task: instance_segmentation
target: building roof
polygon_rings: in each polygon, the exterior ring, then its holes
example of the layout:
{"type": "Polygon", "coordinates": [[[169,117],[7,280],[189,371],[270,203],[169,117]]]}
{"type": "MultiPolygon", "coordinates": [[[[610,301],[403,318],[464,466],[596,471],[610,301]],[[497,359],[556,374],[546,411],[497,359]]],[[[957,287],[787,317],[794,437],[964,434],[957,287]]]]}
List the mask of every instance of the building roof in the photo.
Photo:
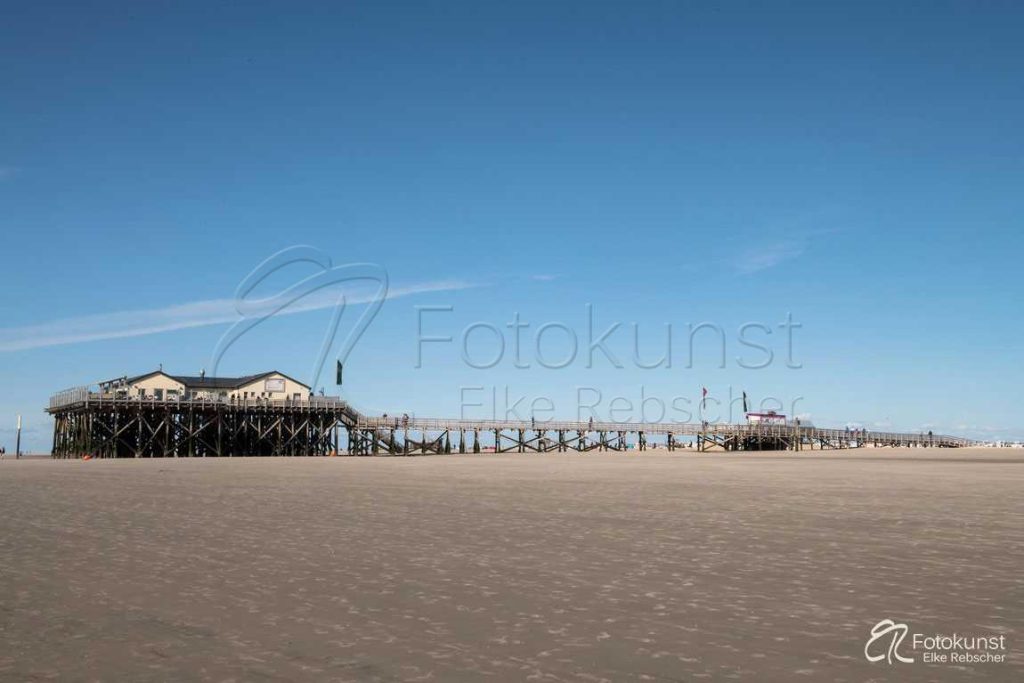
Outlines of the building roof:
{"type": "Polygon", "coordinates": [[[159,375],[161,374],[169,377],[171,376],[161,370],[158,370],[134,376],[123,376],[100,382],[101,385],[112,384],[132,384],[155,375],[159,375]]]}
{"type": "Polygon", "coordinates": [[[132,384],[155,375],[163,375],[177,381],[191,389],[236,389],[268,376],[276,374],[286,378],[308,389],[308,385],[278,371],[273,370],[251,375],[239,377],[221,377],[172,375],[161,370],[158,370],[132,377],[120,378],[101,383],[106,384],[120,382],[127,384],[132,384]]]}
{"type": "Polygon", "coordinates": [[[169,375],[174,379],[180,382],[189,388],[200,389],[236,389],[241,386],[249,384],[264,376],[273,374],[270,372],[254,375],[239,377],[216,377],[194,376],[185,376],[169,375]]]}

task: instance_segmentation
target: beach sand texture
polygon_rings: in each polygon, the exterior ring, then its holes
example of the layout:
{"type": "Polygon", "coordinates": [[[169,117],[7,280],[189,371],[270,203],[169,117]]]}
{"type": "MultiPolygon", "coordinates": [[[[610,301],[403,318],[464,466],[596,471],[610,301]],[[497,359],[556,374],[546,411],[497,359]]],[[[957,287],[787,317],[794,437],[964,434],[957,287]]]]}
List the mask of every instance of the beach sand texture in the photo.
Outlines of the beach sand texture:
{"type": "Polygon", "coordinates": [[[479,455],[408,458],[338,458],[0,462],[0,680],[425,681],[714,681],[1020,680],[1024,672],[1024,450],[873,450],[816,453],[479,455]],[[1008,662],[971,666],[868,663],[863,654],[870,627],[885,617],[908,623],[911,631],[1006,635],[1008,662]]]}

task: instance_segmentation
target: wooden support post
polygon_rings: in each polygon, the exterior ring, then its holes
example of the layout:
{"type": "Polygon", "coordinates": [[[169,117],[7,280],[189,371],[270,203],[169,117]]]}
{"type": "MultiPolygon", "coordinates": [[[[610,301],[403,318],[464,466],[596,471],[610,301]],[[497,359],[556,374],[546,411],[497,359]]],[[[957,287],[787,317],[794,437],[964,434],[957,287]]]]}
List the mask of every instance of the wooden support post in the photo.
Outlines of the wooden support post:
{"type": "Polygon", "coordinates": [[[194,410],[190,407],[188,414],[189,451],[189,457],[195,457],[195,448],[196,444],[195,431],[194,410]]]}
{"type": "Polygon", "coordinates": [[[141,401],[140,403],[137,416],[138,426],[137,434],[138,438],[136,444],[135,453],[135,457],[138,458],[142,457],[143,433],[142,435],[143,424],[141,401]]]}

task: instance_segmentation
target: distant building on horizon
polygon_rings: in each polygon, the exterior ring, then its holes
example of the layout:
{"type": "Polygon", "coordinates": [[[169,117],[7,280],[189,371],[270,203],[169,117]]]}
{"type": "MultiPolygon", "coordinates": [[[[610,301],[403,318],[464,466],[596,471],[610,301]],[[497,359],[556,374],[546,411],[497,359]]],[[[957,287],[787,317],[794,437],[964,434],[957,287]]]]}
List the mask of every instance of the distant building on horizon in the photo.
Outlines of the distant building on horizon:
{"type": "Polygon", "coordinates": [[[764,412],[750,412],[746,413],[746,417],[748,424],[762,424],[783,426],[787,426],[787,419],[784,414],[780,414],[773,410],[769,410],[764,412]]]}

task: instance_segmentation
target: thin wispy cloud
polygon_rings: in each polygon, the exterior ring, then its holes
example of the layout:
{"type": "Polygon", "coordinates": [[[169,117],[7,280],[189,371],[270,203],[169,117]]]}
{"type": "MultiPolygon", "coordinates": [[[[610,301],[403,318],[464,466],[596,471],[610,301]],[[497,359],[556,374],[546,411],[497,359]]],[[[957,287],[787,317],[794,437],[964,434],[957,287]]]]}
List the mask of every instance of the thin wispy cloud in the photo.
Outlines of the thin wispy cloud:
{"type": "Polygon", "coordinates": [[[786,262],[797,259],[809,251],[812,245],[817,239],[837,234],[842,230],[836,227],[790,228],[772,231],[782,236],[773,241],[755,242],[748,243],[740,250],[738,256],[729,258],[729,263],[735,272],[742,275],[749,275],[776,267],[786,262]]]}
{"type": "MultiPolygon", "coordinates": [[[[234,299],[210,299],[151,309],[133,310],[66,318],[39,324],[5,329],[0,329],[0,353],[84,342],[141,336],[199,327],[236,322],[242,318],[237,309],[238,302],[234,299]]],[[[278,312],[277,315],[286,315],[334,307],[338,304],[339,296],[344,292],[347,305],[364,304],[374,300],[375,293],[369,289],[348,286],[344,289],[327,289],[311,294],[278,312]]],[[[387,300],[418,294],[470,289],[481,285],[455,280],[441,280],[391,288],[386,295],[387,300]]],[[[270,298],[259,300],[245,300],[247,316],[259,315],[262,305],[267,313],[273,313],[280,305],[280,298],[270,298]]]]}
{"type": "Polygon", "coordinates": [[[533,281],[547,282],[557,279],[558,275],[550,274],[535,274],[530,277],[533,281]]]}
{"type": "Polygon", "coordinates": [[[758,246],[748,247],[740,253],[734,265],[737,272],[741,274],[753,274],[777,266],[786,261],[798,258],[807,251],[808,245],[807,240],[789,240],[758,246]]]}

